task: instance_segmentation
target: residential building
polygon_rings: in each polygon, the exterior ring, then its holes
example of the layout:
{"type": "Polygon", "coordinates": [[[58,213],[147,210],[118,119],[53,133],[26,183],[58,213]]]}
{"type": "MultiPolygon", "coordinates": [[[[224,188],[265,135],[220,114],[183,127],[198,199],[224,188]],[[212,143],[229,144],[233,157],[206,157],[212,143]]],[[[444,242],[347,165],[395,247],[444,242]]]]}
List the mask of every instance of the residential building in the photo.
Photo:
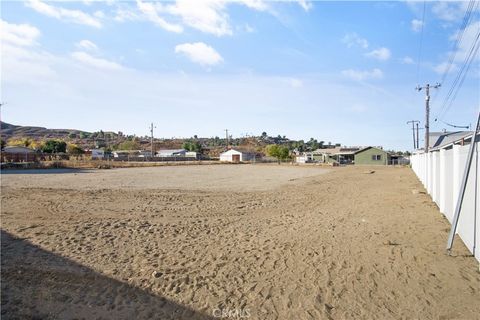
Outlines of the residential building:
{"type": "Polygon", "coordinates": [[[388,165],[390,162],[390,156],[387,152],[380,148],[376,147],[367,147],[362,149],[355,152],[354,155],[354,165],[388,165]]]}
{"type": "Polygon", "coordinates": [[[164,150],[159,150],[156,155],[158,157],[185,157],[187,150],[183,149],[162,149],[164,150]]]}
{"type": "Polygon", "coordinates": [[[220,154],[220,161],[229,162],[237,162],[250,161],[255,160],[255,153],[251,152],[240,151],[233,149],[231,149],[227,151],[220,154]]]}

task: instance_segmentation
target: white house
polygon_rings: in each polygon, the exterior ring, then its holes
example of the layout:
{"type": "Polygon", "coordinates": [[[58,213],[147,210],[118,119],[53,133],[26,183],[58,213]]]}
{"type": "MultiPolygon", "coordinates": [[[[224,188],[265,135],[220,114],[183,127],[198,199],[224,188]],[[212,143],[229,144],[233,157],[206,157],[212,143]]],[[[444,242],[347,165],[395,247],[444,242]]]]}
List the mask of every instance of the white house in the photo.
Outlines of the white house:
{"type": "Polygon", "coordinates": [[[309,159],[307,155],[296,155],[295,158],[295,162],[298,163],[306,163],[310,160],[309,159]]]}
{"type": "Polygon", "coordinates": [[[92,149],[91,151],[91,155],[92,159],[103,159],[104,157],[104,150],[102,149],[92,149]]]}
{"type": "Polygon", "coordinates": [[[189,151],[185,153],[185,157],[190,158],[192,158],[197,159],[198,155],[197,152],[191,151],[189,151]]]}
{"type": "Polygon", "coordinates": [[[164,150],[159,150],[157,153],[157,157],[183,157],[186,155],[187,151],[184,149],[162,149],[164,150]]]}
{"type": "Polygon", "coordinates": [[[250,161],[255,159],[255,155],[254,153],[238,151],[233,149],[231,149],[227,151],[220,154],[220,161],[229,162],[235,162],[250,161]]]}

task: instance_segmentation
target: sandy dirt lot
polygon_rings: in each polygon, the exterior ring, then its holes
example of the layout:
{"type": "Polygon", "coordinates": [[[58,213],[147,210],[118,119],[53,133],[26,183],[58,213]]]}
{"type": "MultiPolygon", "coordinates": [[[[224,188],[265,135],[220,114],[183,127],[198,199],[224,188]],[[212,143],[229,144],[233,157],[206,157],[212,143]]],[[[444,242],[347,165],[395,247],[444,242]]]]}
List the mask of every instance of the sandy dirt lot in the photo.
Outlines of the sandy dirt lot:
{"type": "Polygon", "coordinates": [[[304,166],[258,165],[199,165],[127,168],[104,170],[84,170],[62,169],[38,170],[6,170],[2,180],[2,185],[6,187],[17,187],[21,185],[32,187],[78,189],[88,190],[101,189],[170,189],[193,190],[215,190],[248,191],[269,190],[285,184],[293,184],[303,178],[317,176],[328,171],[326,167],[304,166]]]}
{"type": "Polygon", "coordinates": [[[411,192],[423,189],[410,168],[377,167],[374,174],[366,174],[366,167],[331,168],[260,165],[228,165],[97,170],[77,172],[59,171],[2,174],[1,213],[2,319],[366,319],[480,319],[480,276],[477,263],[458,238],[451,257],[444,252],[449,226],[427,194],[411,192]]]}

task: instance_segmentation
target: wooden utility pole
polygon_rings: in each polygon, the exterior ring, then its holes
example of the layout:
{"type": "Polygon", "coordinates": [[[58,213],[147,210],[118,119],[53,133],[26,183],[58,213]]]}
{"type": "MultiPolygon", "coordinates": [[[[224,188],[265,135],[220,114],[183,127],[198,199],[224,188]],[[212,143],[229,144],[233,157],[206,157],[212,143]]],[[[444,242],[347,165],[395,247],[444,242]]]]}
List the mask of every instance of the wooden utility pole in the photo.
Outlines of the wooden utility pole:
{"type": "Polygon", "coordinates": [[[1,131],[1,124],[2,126],[1,117],[1,107],[6,104],[2,102],[0,102],[0,142],[2,138],[1,131]]]}
{"type": "Polygon", "coordinates": [[[407,121],[407,124],[412,124],[413,143],[414,149],[415,150],[419,147],[418,144],[418,123],[421,121],[415,120],[410,120],[412,121],[407,121]],[[417,138],[416,140],[415,133],[415,124],[417,124],[417,138]],[[417,143],[416,141],[417,139],[417,143]]]}
{"type": "Polygon", "coordinates": [[[424,147],[425,152],[428,152],[429,146],[429,122],[430,108],[429,104],[430,100],[430,88],[434,88],[436,89],[438,88],[442,85],[438,83],[436,85],[432,86],[431,87],[428,83],[423,87],[417,86],[416,89],[418,91],[422,91],[420,90],[425,89],[426,94],[425,101],[425,149],[424,147]]]}
{"type": "Polygon", "coordinates": [[[228,129],[225,129],[226,135],[226,142],[227,150],[229,146],[229,142],[228,129]]]}
{"type": "Polygon", "coordinates": [[[153,141],[154,137],[153,136],[154,132],[154,128],[156,128],[152,122],[150,127],[151,139],[151,155],[152,159],[154,156],[154,148],[153,141]]]}
{"type": "Polygon", "coordinates": [[[419,121],[417,121],[416,126],[416,146],[418,150],[419,147],[419,121]]]}

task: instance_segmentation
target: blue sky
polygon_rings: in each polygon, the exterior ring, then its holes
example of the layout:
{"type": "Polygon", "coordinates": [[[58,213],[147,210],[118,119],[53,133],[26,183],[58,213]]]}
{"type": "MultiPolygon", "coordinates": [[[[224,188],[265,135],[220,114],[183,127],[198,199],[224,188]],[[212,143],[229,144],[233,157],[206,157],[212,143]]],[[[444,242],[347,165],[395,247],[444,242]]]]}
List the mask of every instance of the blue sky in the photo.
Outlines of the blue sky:
{"type": "MultiPolygon", "coordinates": [[[[258,134],[265,131],[272,135],[280,134],[297,139],[313,138],[350,145],[382,145],[388,149],[412,149],[411,132],[405,121],[416,119],[424,121],[424,95],[413,90],[416,85],[440,81],[469,2],[426,2],[422,51],[419,60],[419,47],[422,31],[423,2],[330,2],[291,1],[275,2],[258,0],[149,2],[145,1],[101,1],[51,2],[33,1],[2,1],[1,6],[2,100],[7,103],[2,109],[2,120],[15,124],[96,131],[102,129],[140,135],[147,135],[149,122],[156,123],[155,137],[222,136],[226,127],[235,136],[258,134]]],[[[453,104],[441,118],[445,123],[472,124],[479,104],[479,61],[477,56],[453,104]]],[[[478,5],[460,43],[455,59],[442,88],[432,93],[432,131],[449,127],[434,121],[480,27],[478,5]]]]}

